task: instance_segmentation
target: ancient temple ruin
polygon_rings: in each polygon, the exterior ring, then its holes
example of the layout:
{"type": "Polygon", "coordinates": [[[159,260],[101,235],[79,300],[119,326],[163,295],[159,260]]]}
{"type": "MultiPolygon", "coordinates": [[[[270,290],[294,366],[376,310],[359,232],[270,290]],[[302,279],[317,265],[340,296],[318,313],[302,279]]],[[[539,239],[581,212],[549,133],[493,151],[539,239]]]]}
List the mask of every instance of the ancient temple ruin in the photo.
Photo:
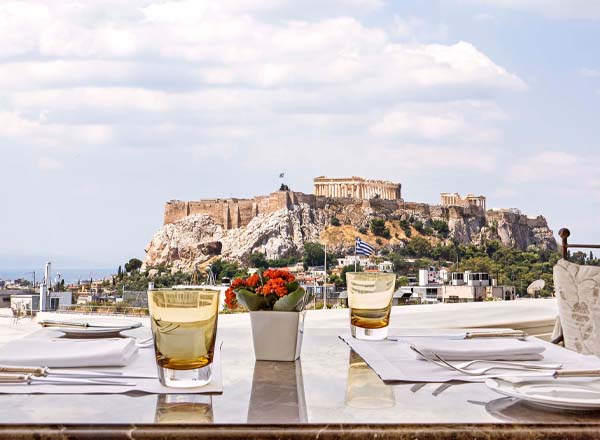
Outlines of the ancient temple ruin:
{"type": "Polygon", "coordinates": [[[482,195],[476,196],[472,194],[469,194],[463,197],[458,193],[441,193],[441,206],[449,206],[472,207],[477,207],[486,210],[486,197],[482,195]]]}
{"type": "Polygon", "coordinates": [[[379,198],[387,200],[401,200],[401,184],[388,181],[378,180],[372,180],[354,176],[347,178],[332,178],[322,176],[314,178],[314,195],[336,198],[343,198],[366,199],[379,198]]]}

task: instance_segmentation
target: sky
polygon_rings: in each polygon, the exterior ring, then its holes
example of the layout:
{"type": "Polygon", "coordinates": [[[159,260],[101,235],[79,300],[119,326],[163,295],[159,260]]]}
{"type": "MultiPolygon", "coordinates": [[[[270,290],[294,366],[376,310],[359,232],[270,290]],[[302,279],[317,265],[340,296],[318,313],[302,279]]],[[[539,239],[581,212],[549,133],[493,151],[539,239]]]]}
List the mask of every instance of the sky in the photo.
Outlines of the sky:
{"type": "Polygon", "coordinates": [[[10,268],[52,258],[72,267],[113,267],[133,257],[144,258],[144,248],[161,225],[165,201],[254,196],[278,190],[281,172],[291,189],[311,193],[314,176],[340,177],[353,175],[401,182],[404,200],[439,204],[439,192],[486,194],[488,207],[515,207],[532,216],[544,214],[555,233],[564,225],[571,229],[572,241],[599,243],[600,159],[598,114],[600,103],[600,0],[336,0],[158,1],[146,0],[66,1],[0,1],[0,265],[10,268]]]}

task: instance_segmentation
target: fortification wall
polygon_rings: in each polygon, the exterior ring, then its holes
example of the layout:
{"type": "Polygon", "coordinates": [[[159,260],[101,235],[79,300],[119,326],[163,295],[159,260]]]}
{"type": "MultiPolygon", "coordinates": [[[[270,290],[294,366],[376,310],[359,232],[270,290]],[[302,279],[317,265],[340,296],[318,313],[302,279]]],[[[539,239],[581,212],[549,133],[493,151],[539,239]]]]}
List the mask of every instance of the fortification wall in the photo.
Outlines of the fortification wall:
{"type": "Polygon", "coordinates": [[[173,200],[165,203],[164,224],[174,223],[191,215],[206,215],[212,218],[215,223],[220,225],[227,229],[237,228],[246,226],[251,220],[260,214],[267,214],[282,209],[288,209],[300,203],[305,203],[312,207],[317,207],[317,201],[315,196],[301,193],[281,191],[264,196],[258,196],[251,199],[222,199],[191,201],[181,201],[173,200]]]}

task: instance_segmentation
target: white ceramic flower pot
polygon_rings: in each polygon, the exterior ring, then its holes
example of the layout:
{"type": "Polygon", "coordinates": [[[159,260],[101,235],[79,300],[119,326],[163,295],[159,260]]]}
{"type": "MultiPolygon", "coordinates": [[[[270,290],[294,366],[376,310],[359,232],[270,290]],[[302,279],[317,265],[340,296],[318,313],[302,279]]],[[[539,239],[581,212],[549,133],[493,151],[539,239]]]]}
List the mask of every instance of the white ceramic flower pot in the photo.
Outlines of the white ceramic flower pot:
{"type": "Polygon", "coordinates": [[[300,357],[302,341],[305,312],[254,311],[250,312],[254,349],[256,360],[275,361],[294,361],[300,357]]]}

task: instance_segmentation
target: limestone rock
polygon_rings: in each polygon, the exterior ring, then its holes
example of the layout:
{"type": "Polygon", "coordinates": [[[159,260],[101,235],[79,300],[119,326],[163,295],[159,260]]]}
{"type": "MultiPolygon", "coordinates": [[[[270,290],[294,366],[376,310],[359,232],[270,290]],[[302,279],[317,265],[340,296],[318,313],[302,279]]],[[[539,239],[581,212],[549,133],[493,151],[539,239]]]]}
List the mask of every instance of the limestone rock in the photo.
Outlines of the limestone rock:
{"type": "MultiPolygon", "coordinates": [[[[253,252],[263,253],[267,259],[273,259],[300,255],[306,242],[319,241],[327,235],[329,251],[342,254],[353,252],[354,238],[361,228],[368,229],[372,218],[384,218],[390,225],[403,219],[417,219],[425,223],[429,220],[442,220],[448,223],[451,238],[462,244],[480,244],[488,240],[499,240],[502,244],[525,250],[532,245],[540,249],[556,250],[557,245],[552,233],[543,217],[530,218],[516,211],[497,211],[423,204],[380,200],[328,199],[324,205],[316,206],[301,202],[295,202],[284,208],[267,213],[259,213],[243,227],[226,229],[211,216],[202,214],[190,215],[172,223],[167,223],[155,234],[147,248],[143,270],[163,265],[175,270],[189,270],[217,256],[227,259],[245,262],[253,252]],[[335,217],[341,222],[336,234],[330,234],[330,222],[335,217]]],[[[375,247],[385,246],[392,250],[402,247],[407,241],[404,236],[396,236],[375,247]]],[[[376,238],[371,236],[371,244],[375,245],[376,238]]]]}

